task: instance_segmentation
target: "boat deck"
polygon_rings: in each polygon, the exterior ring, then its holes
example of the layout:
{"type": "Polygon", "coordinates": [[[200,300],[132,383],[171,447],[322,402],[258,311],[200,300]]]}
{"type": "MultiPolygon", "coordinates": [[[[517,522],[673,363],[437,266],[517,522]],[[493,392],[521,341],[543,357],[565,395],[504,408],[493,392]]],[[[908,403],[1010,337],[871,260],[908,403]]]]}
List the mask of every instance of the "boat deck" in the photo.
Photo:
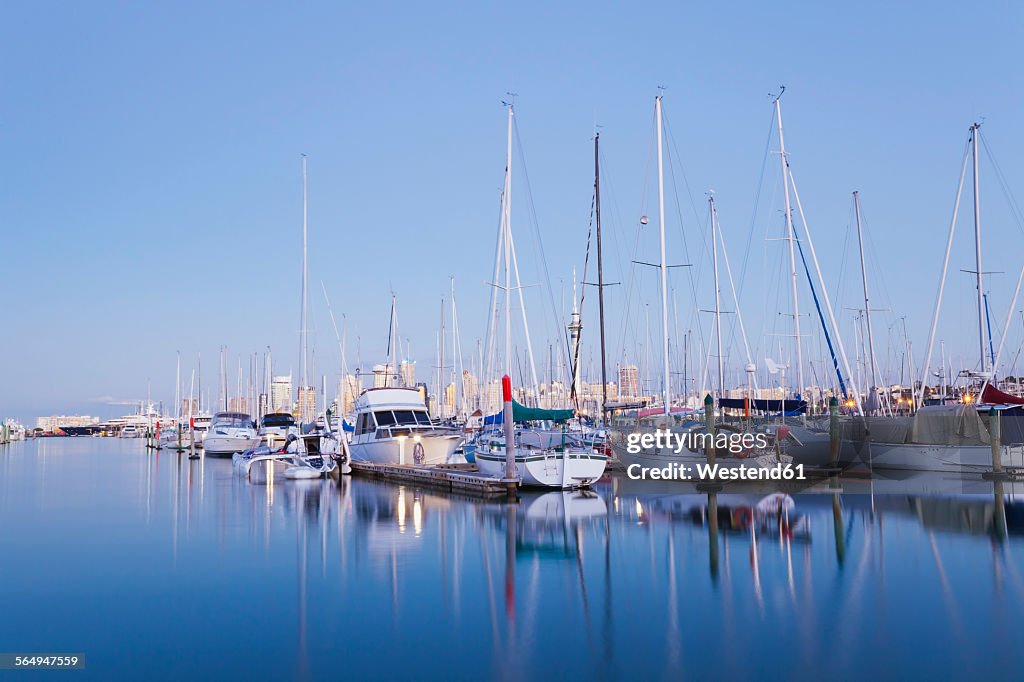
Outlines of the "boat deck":
{"type": "Polygon", "coordinates": [[[485,497],[489,497],[508,494],[510,490],[518,486],[518,479],[508,479],[488,476],[479,472],[474,464],[416,465],[381,464],[356,461],[351,461],[352,474],[420,484],[452,491],[457,491],[485,497]]]}

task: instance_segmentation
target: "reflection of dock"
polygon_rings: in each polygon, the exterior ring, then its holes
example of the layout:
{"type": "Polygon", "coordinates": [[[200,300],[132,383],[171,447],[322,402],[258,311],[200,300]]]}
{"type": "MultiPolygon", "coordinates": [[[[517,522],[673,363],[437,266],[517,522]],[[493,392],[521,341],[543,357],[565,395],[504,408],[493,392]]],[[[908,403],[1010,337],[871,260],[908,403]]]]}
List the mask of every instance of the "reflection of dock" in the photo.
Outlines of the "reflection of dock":
{"type": "Polygon", "coordinates": [[[507,479],[487,476],[478,472],[473,465],[437,465],[433,466],[380,464],[365,462],[351,461],[353,474],[419,484],[446,490],[487,497],[508,494],[509,484],[516,485],[519,479],[507,479]]]}

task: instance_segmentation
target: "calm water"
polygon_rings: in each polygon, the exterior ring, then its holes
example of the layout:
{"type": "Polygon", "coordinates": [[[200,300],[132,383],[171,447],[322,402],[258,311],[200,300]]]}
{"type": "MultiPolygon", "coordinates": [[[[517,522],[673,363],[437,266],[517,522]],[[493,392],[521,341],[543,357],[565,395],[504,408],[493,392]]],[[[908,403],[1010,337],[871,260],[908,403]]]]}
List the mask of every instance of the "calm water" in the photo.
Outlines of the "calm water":
{"type": "Polygon", "coordinates": [[[1019,645],[1024,604],[1024,517],[1009,484],[996,496],[992,485],[939,478],[842,483],[842,493],[814,492],[794,495],[795,505],[782,515],[755,508],[766,493],[717,494],[717,543],[705,493],[657,492],[627,480],[611,479],[591,495],[531,494],[516,505],[486,503],[366,480],[253,483],[235,477],[229,461],[146,454],[141,440],[45,439],[0,447],[0,650],[85,652],[86,671],[44,674],[91,679],[304,679],[661,678],[798,679],[839,672],[845,677],[938,678],[1024,675],[1024,648],[1019,645]],[[1008,536],[1001,538],[997,498],[1004,501],[1008,536]]]}

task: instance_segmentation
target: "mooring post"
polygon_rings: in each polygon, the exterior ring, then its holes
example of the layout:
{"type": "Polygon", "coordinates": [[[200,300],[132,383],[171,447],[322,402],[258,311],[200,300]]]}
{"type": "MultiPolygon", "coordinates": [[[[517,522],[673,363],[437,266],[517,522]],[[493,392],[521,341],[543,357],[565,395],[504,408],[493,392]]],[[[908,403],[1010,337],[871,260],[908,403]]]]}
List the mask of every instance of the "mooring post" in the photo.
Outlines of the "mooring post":
{"type": "Polygon", "coordinates": [[[705,430],[710,440],[705,442],[705,450],[707,461],[709,465],[714,465],[716,457],[715,440],[716,434],[714,408],[714,401],[711,395],[707,394],[704,400],[704,410],[705,430]]]}
{"type": "Polygon", "coordinates": [[[515,450],[511,379],[507,374],[502,377],[503,401],[503,423],[505,438],[505,474],[507,490],[510,497],[515,495],[517,486],[515,480],[517,476],[515,461],[515,450]]]}
{"type": "Polygon", "coordinates": [[[992,468],[993,474],[998,475],[1002,473],[1001,456],[1001,434],[1000,413],[995,407],[991,407],[989,411],[989,428],[991,439],[992,468]]]}
{"type": "Polygon", "coordinates": [[[830,466],[834,468],[838,465],[841,440],[841,432],[839,418],[838,399],[834,396],[829,399],[829,422],[830,444],[830,466]]]}

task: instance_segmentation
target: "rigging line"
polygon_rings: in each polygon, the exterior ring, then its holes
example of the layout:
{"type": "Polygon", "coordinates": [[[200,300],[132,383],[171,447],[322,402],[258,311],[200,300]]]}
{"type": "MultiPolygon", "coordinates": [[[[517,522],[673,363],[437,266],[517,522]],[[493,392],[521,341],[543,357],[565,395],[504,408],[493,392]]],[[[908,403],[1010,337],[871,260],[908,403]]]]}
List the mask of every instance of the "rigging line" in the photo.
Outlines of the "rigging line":
{"type": "MultiPolygon", "coordinates": [[[[523,148],[517,119],[513,118],[513,124],[514,134],[519,155],[532,223],[534,239],[545,280],[546,287],[553,320],[557,329],[561,326],[558,322],[559,318],[553,296],[549,271],[543,246],[542,238],[536,213],[536,209],[532,195],[532,189],[528,174],[525,154],[523,148]]],[[[566,357],[570,357],[567,332],[562,334],[565,341],[566,357]]]]}
{"type": "Polygon", "coordinates": [[[768,133],[763,154],[758,183],[748,231],[748,236],[742,264],[739,291],[740,296],[742,296],[745,280],[754,231],[756,226],[758,211],[760,204],[765,175],[775,123],[775,114],[773,109],[769,118],[768,133]]]}
{"type": "Polygon", "coordinates": [[[990,162],[995,172],[996,177],[1000,185],[1003,190],[1015,219],[1019,228],[1024,232],[1024,219],[1022,219],[1022,211],[1013,194],[1002,170],[988,144],[986,136],[981,137],[983,147],[990,162]]]}
{"type": "Polygon", "coordinates": [[[838,379],[844,400],[848,398],[848,395],[844,380],[839,366],[839,362],[834,350],[831,338],[828,332],[824,316],[821,309],[816,291],[802,247],[801,240],[795,239],[804,268],[821,325],[829,350],[833,364],[833,367],[838,379]]]}
{"type": "Polygon", "coordinates": [[[499,194],[499,212],[498,229],[495,242],[495,262],[490,289],[490,301],[488,313],[488,325],[485,336],[484,345],[486,349],[486,364],[480,368],[484,382],[490,382],[492,376],[496,337],[495,329],[497,324],[498,307],[497,290],[498,275],[502,253],[504,217],[504,189],[499,194]]]}
{"type": "MultiPolygon", "coordinates": [[[[669,156],[669,171],[672,187],[672,192],[675,203],[679,232],[683,241],[684,257],[687,261],[691,260],[688,243],[681,213],[681,204],[678,193],[678,186],[675,176],[675,164],[679,164],[683,181],[695,213],[697,217],[697,223],[701,225],[701,220],[696,211],[692,195],[676,149],[676,158],[672,154],[674,143],[667,121],[667,117],[662,116],[665,123],[666,132],[672,145],[666,151],[669,156]]],[[[705,261],[701,260],[697,268],[698,272],[695,276],[692,268],[687,268],[687,278],[689,283],[694,309],[698,304],[697,283],[705,261]]],[[[700,341],[704,342],[704,334],[703,321],[698,318],[696,324],[700,341]]],[[[704,222],[704,228],[701,232],[702,242],[706,254],[708,250],[704,234],[707,230],[707,224],[704,222]]]]}

